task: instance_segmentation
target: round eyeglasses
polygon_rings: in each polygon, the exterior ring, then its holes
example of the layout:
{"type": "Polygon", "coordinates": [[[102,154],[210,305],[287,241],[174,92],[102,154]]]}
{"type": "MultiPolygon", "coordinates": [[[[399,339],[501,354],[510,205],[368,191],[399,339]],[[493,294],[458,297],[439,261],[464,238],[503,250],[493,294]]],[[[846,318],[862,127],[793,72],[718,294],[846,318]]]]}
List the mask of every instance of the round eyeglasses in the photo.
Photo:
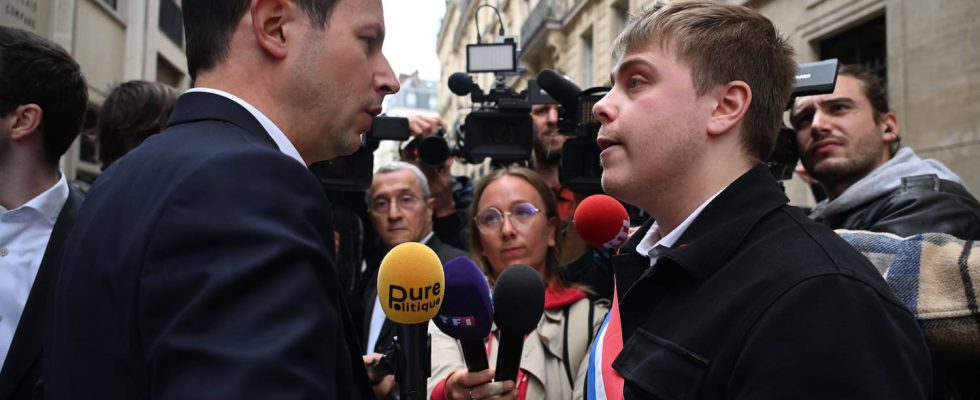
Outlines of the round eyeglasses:
{"type": "Polygon", "coordinates": [[[533,204],[527,202],[523,202],[513,205],[510,211],[504,212],[494,207],[489,207],[480,211],[474,219],[478,228],[481,233],[488,234],[499,232],[502,229],[504,217],[509,217],[511,223],[514,227],[522,230],[527,228],[539,211],[533,204]]]}
{"type": "Polygon", "coordinates": [[[401,210],[405,211],[414,209],[420,200],[418,197],[410,195],[401,195],[391,199],[384,197],[380,197],[373,200],[370,205],[370,211],[379,214],[384,214],[388,212],[393,204],[397,206],[401,210]]]}

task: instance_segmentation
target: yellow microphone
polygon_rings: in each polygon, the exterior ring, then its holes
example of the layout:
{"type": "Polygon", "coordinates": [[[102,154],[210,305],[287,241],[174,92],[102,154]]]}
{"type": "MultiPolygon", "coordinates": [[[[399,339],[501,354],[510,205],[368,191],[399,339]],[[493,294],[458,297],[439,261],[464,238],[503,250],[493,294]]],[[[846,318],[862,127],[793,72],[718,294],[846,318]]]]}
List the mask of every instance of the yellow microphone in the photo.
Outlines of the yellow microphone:
{"type": "Polygon", "coordinates": [[[429,375],[430,367],[426,328],[428,323],[438,312],[442,304],[445,288],[445,278],[442,264],[433,250],[423,244],[414,242],[407,242],[392,248],[383,259],[379,267],[377,287],[380,304],[387,318],[396,323],[398,347],[400,354],[396,355],[396,378],[399,384],[399,398],[403,400],[421,400],[425,398],[426,390],[426,379],[429,375]]]}
{"type": "Polygon", "coordinates": [[[383,259],[379,268],[377,285],[380,302],[387,317],[394,322],[404,324],[414,324],[426,322],[432,319],[440,309],[445,289],[445,281],[443,267],[437,255],[428,246],[414,242],[407,242],[394,247],[383,259]]]}

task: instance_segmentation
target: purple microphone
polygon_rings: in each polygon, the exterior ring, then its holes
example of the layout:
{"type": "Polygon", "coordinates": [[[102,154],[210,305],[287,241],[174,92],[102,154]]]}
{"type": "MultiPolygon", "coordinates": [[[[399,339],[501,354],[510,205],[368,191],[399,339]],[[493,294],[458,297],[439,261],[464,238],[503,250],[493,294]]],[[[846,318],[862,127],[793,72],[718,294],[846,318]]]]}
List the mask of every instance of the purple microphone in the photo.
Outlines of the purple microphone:
{"type": "Polygon", "coordinates": [[[441,308],[433,321],[444,333],[460,341],[465,362],[469,371],[473,372],[485,370],[489,368],[486,350],[483,340],[489,335],[493,322],[493,307],[489,285],[484,275],[474,262],[467,257],[460,256],[449,261],[444,265],[445,287],[444,296],[441,308]]]}

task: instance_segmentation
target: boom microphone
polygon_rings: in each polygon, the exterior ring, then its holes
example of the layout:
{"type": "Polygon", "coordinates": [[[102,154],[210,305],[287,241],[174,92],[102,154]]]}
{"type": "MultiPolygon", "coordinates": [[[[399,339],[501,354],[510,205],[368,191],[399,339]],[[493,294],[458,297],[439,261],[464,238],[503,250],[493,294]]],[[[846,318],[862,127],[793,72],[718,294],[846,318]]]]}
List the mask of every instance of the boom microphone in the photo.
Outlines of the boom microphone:
{"type": "Polygon", "coordinates": [[[438,256],[427,246],[414,242],[407,242],[392,248],[380,263],[377,286],[380,303],[387,318],[395,322],[397,330],[397,344],[402,356],[396,359],[396,377],[399,384],[399,398],[406,400],[420,400],[425,398],[426,390],[426,379],[429,374],[429,353],[427,343],[427,322],[434,317],[440,308],[444,294],[445,277],[438,256]]]}
{"type": "Polygon", "coordinates": [[[448,261],[444,267],[446,285],[443,305],[433,321],[437,327],[449,336],[460,341],[467,368],[472,372],[482,371],[489,368],[486,350],[483,340],[489,335],[493,321],[493,306],[490,294],[490,288],[484,275],[474,262],[467,257],[461,256],[448,261]]]}
{"type": "Polygon", "coordinates": [[[573,223],[578,234],[585,242],[595,247],[610,249],[620,246],[628,238],[629,224],[629,217],[624,207],[615,199],[606,195],[598,194],[587,197],[577,206],[573,217],[573,223]]]}
{"type": "Polygon", "coordinates": [[[494,309],[494,320],[499,330],[499,343],[495,381],[512,380],[516,381],[522,353],[525,336],[536,328],[544,309],[544,284],[539,274],[532,268],[526,265],[514,265],[504,270],[497,278],[493,293],[494,309]]]}
{"type": "Polygon", "coordinates": [[[582,90],[574,83],[550,69],[544,69],[538,74],[537,79],[538,85],[552,97],[561,104],[564,109],[569,110],[575,110],[577,106],[577,98],[582,90]]]}

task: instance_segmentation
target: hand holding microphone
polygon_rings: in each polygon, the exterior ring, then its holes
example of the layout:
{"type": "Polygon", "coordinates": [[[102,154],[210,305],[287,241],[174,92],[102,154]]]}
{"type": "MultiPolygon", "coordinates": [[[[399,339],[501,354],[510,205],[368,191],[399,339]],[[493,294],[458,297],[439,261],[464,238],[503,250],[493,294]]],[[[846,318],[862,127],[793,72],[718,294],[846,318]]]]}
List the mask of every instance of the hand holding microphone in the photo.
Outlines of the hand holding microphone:
{"type": "Polygon", "coordinates": [[[388,318],[397,324],[399,357],[396,357],[396,378],[398,382],[400,398],[404,400],[420,400],[425,398],[426,387],[425,382],[429,374],[429,356],[427,344],[427,322],[433,318],[439,310],[443,302],[445,280],[442,266],[436,254],[428,247],[420,243],[406,242],[395,247],[384,257],[379,268],[377,285],[379,298],[383,311],[388,318]]]}

